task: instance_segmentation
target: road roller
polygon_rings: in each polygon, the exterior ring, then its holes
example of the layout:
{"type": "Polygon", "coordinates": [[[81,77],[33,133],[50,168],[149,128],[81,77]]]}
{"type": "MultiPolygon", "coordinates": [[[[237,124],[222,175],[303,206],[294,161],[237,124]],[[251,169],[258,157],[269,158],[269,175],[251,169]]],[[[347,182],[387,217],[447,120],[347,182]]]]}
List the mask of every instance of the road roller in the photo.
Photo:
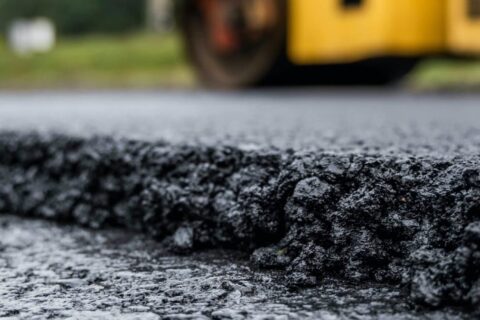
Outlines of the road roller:
{"type": "Polygon", "coordinates": [[[203,83],[214,87],[237,88],[270,84],[300,84],[306,81],[315,81],[336,84],[386,84],[396,82],[408,73],[422,58],[440,55],[463,57],[480,55],[480,0],[175,0],[177,12],[188,55],[203,83]]]}

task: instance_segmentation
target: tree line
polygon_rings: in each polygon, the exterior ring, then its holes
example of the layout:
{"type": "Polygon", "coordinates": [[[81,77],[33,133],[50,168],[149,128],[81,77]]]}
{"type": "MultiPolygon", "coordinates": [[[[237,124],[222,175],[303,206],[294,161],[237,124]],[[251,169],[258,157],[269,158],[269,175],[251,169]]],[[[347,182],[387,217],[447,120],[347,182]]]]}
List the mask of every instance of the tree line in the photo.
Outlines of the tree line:
{"type": "Polygon", "coordinates": [[[24,18],[45,17],[52,20],[59,34],[66,35],[78,35],[90,33],[122,33],[136,30],[144,27],[146,16],[146,0],[0,0],[0,31],[5,32],[12,21],[18,19],[24,18]]]}

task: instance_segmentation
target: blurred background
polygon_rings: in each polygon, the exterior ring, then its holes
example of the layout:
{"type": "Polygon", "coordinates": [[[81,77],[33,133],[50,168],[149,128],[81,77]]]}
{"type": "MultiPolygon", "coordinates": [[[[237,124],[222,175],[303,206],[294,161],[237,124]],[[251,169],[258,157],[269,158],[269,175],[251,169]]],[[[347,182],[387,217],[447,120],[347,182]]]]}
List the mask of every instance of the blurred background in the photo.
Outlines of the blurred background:
{"type": "Polygon", "coordinates": [[[60,87],[73,88],[153,88],[165,86],[194,86],[193,75],[186,62],[179,36],[175,29],[170,1],[160,0],[0,0],[0,89],[56,88],[60,87]]]}
{"type": "MultiPolygon", "coordinates": [[[[173,1],[165,0],[0,0],[0,89],[89,88],[156,88],[171,87],[190,88],[200,85],[189,63],[178,26],[173,1]]],[[[480,90],[480,60],[471,58],[467,59],[458,59],[446,57],[435,57],[427,59],[416,65],[402,82],[403,86],[412,90],[480,90]]],[[[210,4],[216,1],[202,1],[210,4]]]]}

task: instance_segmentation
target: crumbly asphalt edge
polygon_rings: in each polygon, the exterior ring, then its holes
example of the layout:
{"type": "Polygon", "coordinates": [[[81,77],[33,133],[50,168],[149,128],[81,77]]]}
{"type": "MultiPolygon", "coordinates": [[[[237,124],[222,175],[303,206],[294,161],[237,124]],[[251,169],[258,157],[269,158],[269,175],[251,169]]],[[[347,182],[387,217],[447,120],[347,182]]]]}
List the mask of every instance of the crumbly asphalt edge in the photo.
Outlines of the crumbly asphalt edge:
{"type": "Polygon", "coordinates": [[[246,149],[230,146],[184,145],[103,137],[83,138],[57,134],[22,133],[0,132],[0,212],[78,224],[92,228],[122,227],[147,233],[166,244],[173,251],[183,253],[212,248],[238,249],[251,254],[251,263],[259,267],[284,270],[287,283],[293,287],[313,286],[332,278],[353,283],[389,284],[404,289],[406,298],[418,305],[430,308],[458,307],[465,311],[480,312],[480,156],[431,157],[427,156],[369,154],[340,152],[283,150],[272,148],[246,149]]]}

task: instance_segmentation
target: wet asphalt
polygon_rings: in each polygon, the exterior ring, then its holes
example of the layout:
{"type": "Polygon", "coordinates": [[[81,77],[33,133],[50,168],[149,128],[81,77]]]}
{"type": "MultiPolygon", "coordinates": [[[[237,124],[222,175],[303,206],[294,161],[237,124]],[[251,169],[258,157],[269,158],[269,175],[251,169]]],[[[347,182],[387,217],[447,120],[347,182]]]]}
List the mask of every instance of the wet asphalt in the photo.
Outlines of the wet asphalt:
{"type": "Polygon", "coordinates": [[[147,237],[117,229],[94,231],[73,226],[64,226],[38,220],[24,220],[10,216],[0,216],[0,276],[0,319],[95,319],[120,320],[197,319],[323,319],[327,320],[336,319],[468,319],[468,315],[461,315],[454,311],[416,311],[403,302],[399,290],[386,287],[358,287],[343,283],[332,282],[321,287],[295,291],[286,290],[279,272],[267,272],[254,269],[237,252],[221,251],[206,251],[187,256],[173,255],[147,237]]]}
{"type": "MultiPolygon", "coordinates": [[[[366,319],[469,318],[471,306],[480,295],[473,283],[478,275],[470,270],[478,266],[478,169],[480,145],[480,94],[414,94],[394,91],[274,90],[242,93],[184,92],[76,92],[0,93],[1,166],[2,196],[9,198],[0,204],[1,212],[27,216],[25,220],[7,216],[1,220],[0,271],[3,276],[0,285],[0,316],[15,318],[137,318],[296,319],[366,319]],[[365,215],[365,225],[338,236],[338,229],[319,229],[331,235],[325,238],[309,227],[302,234],[294,230],[335,217],[339,211],[365,215]],[[301,282],[321,274],[332,276],[311,288],[285,286],[284,270],[301,282]],[[344,278],[335,276],[325,261],[318,261],[318,252],[347,266],[344,278]],[[137,195],[136,186],[118,188],[132,182],[124,170],[141,170],[143,191],[137,195]],[[282,195],[282,188],[293,188],[280,217],[275,216],[278,207],[272,195],[282,195]],[[94,230],[30,220],[33,216],[104,229],[94,230]],[[123,206],[119,217],[120,194],[142,198],[134,207],[123,206]],[[177,212],[181,204],[184,221],[168,216],[152,216],[152,212],[177,212]],[[456,282],[448,276],[449,268],[469,277],[456,282]],[[162,226],[168,237],[160,242],[151,239],[162,226]],[[388,220],[368,215],[387,207],[388,220]],[[438,233],[453,233],[445,244],[439,244],[438,233]],[[169,176],[157,167],[179,165],[169,176]],[[385,240],[385,228],[402,238],[385,240]],[[342,255],[360,255],[357,261],[340,260],[342,255]],[[390,197],[391,188],[404,192],[401,197],[390,197]],[[59,205],[73,200],[75,210],[59,205]],[[377,281],[380,273],[396,279],[377,281]],[[398,261],[406,261],[416,266],[410,270],[398,261]],[[110,171],[104,166],[113,164],[121,169],[110,171]],[[326,248],[346,250],[327,254],[326,248]],[[265,265],[272,265],[280,271],[265,270],[265,265]],[[128,154],[128,160],[118,160],[119,154],[128,154]],[[118,231],[119,226],[138,231],[118,231]],[[387,245],[378,244],[379,234],[387,245]],[[220,233],[212,231],[212,220],[220,233]],[[270,232],[274,240],[262,238],[270,232]],[[403,284],[394,277],[404,275],[403,284]],[[325,217],[314,213],[324,209],[325,217]],[[455,251],[451,243],[461,243],[455,251]],[[159,155],[165,163],[155,162],[159,155]],[[447,192],[453,197],[444,201],[447,192]],[[392,263],[384,268],[385,259],[392,263]],[[218,250],[233,247],[235,251],[218,250]],[[351,244],[341,242],[348,237],[351,244]],[[233,227],[234,236],[227,235],[233,227]]],[[[357,219],[348,215],[337,221],[344,230],[357,219]]]]}

